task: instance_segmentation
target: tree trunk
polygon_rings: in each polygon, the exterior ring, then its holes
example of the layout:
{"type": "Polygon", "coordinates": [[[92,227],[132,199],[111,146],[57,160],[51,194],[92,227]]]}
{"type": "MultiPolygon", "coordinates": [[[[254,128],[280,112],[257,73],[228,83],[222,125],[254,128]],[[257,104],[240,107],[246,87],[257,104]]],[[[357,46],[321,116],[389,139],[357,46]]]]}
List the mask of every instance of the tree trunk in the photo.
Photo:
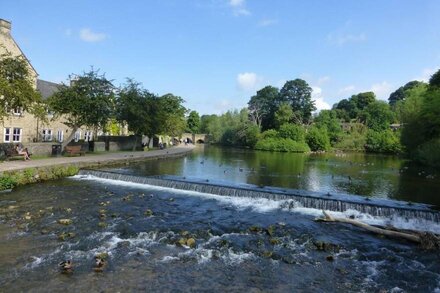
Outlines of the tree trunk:
{"type": "Polygon", "coordinates": [[[75,134],[79,127],[74,127],[72,130],[72,131],[68,138],[61,143],[62,150],[71,142],[75,135],[75,134]]]}
{"type": "Polygon", "coordinates": [[[135,135],[135,138],[132,151],[135,151],[136,149],[137,141],[138,139],[138,135],[135,135]]]}
{"type": "Polygon", "coordinates": [[[323,210],[324,218],[318,218],[317,221],[332,222],[338,222],[351,224],[355,226],[360,227],[371,232],[378,234],[392,237],[401,238],[417,243],[421,243],[422,241],[421,237],[417,235],[401,232],[384,229],[372,226],[369,225],[356,220],[344,218],[334,218],[324,211],[323,210]]]}

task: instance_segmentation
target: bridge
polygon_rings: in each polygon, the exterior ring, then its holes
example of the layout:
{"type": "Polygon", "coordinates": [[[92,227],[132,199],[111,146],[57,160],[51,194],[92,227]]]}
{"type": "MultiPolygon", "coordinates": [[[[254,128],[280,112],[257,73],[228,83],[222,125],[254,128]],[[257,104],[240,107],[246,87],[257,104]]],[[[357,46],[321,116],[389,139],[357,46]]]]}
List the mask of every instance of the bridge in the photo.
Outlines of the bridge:
{"type": "Polygon", "coordinates": [[[184,142],[186,138],[190,143],[199,144],[203,144],[208,142],[208,135],[206,134],[199,134],[187,133],[183,133],[182,135],[182,139],[184,142]]]}

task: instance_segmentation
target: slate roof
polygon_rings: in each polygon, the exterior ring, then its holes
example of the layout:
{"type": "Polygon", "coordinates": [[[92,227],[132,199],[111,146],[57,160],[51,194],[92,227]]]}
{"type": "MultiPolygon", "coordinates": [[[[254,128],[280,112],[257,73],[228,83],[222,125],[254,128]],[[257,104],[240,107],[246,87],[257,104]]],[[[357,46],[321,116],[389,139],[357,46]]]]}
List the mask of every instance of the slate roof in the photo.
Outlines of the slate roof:
{"type": "Polygon", "coordinates": [[[37,79],[37,89],[41,94],[43,98],[44,99],[45,99],[52,95],[56,92],[58,91],[58,87],[62,85],[55,83],[47,81],[41,80],[42,79],[37,79]]]}

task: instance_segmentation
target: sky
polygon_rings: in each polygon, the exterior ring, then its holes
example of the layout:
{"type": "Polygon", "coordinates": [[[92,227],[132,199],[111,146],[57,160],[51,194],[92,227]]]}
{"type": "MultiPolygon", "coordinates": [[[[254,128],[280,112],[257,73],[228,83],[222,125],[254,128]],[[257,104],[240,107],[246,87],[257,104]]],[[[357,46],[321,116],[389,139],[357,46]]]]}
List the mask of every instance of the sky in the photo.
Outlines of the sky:
{"type": "Polygon", "coordinates": [[[73,1],[47,0],[0,0],[0,18],[12,21],[12,35],[39,74],[40,79],[56,82],[67,82],[69,74],[80,74],[93,68],[98,69],[118,87],[130,77],[141,83],[146,90],[159,95],[170,93],[180,96],[185,100],[185,107],[203,114],[220,114],[229,110],[245,108],[251,96],[267,84],[281,88],[286,81],[298,78],[306,80],[313,90],[313,98],[318,109],[327,109],[340,100],[360,92],[373,91],[379,99],[387,100],[390,93],[411,80],[426,80],[440,68],[440,1],[436,0],[246,0],[150,0],[140,1],[77,0],[73,1]]]}

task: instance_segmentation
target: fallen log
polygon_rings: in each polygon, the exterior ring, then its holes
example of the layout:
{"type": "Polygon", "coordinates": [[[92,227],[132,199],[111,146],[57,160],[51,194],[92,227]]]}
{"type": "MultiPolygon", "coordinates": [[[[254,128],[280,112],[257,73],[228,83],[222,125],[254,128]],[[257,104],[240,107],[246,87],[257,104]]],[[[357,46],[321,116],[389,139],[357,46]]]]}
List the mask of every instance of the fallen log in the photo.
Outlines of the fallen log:
{"type": "Polygon", "coordinates": [[[323,210],[324,218],[317,218],[316,221],[331,222],[338,222],[350,224],[364,229],[371,232],[381,235],[397,238],[402,238],[419,244],[425,249],[440,249],[440,237],[432,233],[426,232],[421,233],[419,232],[412,233],[396,231],[395,229],[391,230],[383,228],[375,227],[359,221],[353,219],[343,218],[336,218],[331,216],[330,214],[323,210]]]}

